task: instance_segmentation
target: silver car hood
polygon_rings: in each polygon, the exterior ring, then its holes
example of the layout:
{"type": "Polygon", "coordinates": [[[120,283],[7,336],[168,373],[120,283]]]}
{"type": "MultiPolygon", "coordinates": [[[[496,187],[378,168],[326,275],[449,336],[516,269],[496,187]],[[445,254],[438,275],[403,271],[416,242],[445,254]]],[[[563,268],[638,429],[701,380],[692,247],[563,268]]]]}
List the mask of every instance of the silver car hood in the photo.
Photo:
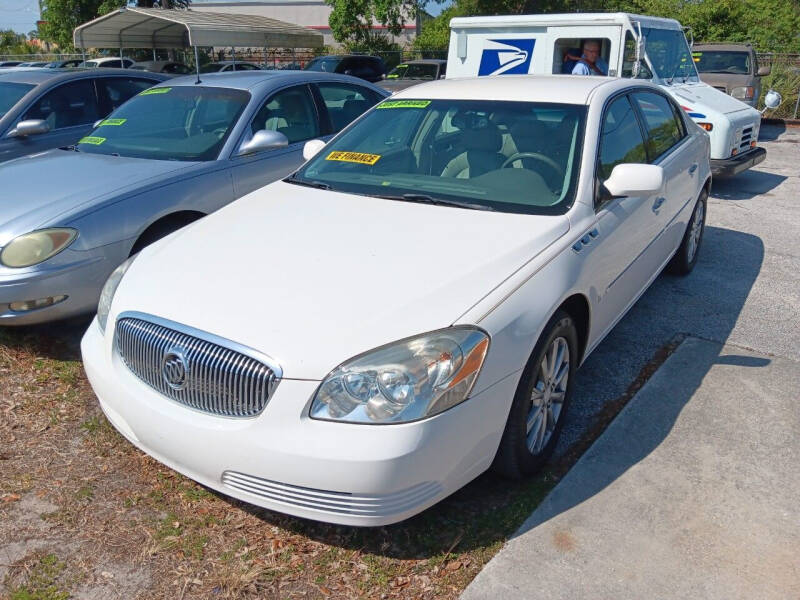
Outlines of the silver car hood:
{"type": "Polygon", "coordinates": [[[5,245],[13,237],[31,230],[55,224],[60,217],[92,207],[131,191],[138,191],[146,186],[172,176],[177,172],[192,169],[205,163],[178,161],[163,161],[84,153],[57,149],[19,158],[0,165],[0,246],[5,245]]]}

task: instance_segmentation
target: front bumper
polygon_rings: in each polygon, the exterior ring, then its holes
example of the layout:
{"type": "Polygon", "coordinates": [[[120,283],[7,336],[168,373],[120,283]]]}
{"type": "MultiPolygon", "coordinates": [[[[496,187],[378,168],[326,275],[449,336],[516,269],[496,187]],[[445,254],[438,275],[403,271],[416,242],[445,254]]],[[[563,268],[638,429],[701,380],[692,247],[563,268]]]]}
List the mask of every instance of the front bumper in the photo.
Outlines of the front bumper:
{"type": "Polygon", "coordinates": [[[715,177],[731,177],[764,161],[766,157],[766,149],[757,147],[745,153],[728,159],[710,159],[712,174],[715,177]]]}
{"type": "Polygon", "coordinates": [[[87,376],[109,421],[133,444],[168,466],[210,488],[263,508],[316,520],[355,526],[381,526],[409,518],[454,492],[488,468],[496,454],[518,375],[510,376],[463,403],[435,417],[414,423],[391,425],[360,425],[312,420],[307,415],[308,403],[319,382],[282,379],[263,412],[255,418],[237,419],[219,417],[189,409],[164,397],[132,374],[112,349],[110,328],[104,337],[95,319],[80,344],[87,376]]]}

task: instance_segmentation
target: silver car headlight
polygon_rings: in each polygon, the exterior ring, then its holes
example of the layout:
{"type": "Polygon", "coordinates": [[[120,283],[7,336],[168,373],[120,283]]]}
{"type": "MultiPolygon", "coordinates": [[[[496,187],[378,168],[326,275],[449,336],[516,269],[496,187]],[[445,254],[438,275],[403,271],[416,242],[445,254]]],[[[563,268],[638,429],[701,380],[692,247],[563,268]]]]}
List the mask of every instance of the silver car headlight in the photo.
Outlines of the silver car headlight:
{"type": "Polygon", "coordinates": [[[138,254],[129,258],[115,269],[108,278],[102,289],[98,305],[97,314],[98,323],[101,330],[104,334],[113,298],[124,275],[138,254]]]}
{"type": "Polygon", "coordinates": [[[473,327],[451,327],[390,344],[349,360],[332,371],[319,386],[311,405],[310,414],[311,418],[356,423],[402,423],[426,418],[446,410],[467,399],[480,371],[489,347],[489,336],[481,330],[473,327]]]}
{"type": "Polygon", "coordinates": [[[737,99],[745,101],[749,101],[753,100],[754,96],[754,86],[741,86],[732,88],[731,92],[731,96],[737,99]]]}
{"type": "Polygon", "coordinates": [[[36,231],[15,237],[0,253],[0,262],[7,267],[18,268],[32,266],[40,263],[60,252],[72,243],[78,235],[78,231],[71,228],[50,228],[36,231]]]}

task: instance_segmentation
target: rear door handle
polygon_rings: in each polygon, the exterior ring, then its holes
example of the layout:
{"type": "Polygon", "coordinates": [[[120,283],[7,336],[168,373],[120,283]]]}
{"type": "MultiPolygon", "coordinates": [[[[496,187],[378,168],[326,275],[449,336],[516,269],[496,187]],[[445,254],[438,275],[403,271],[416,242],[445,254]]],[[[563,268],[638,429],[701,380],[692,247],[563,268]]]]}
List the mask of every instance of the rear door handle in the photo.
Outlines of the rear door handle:
{"type": "Polygon", "coordinates": [[[688,170],[689,173],[692,174],[697,170],[698,166],[697,162],[696,164],[695,162],[688,170]]]}
{"type": "Polygon", "coordinates": [[[655,212],[657,212],[666,200],[664,197],[660,197],[655,200],[652,209],[655,212]]]}

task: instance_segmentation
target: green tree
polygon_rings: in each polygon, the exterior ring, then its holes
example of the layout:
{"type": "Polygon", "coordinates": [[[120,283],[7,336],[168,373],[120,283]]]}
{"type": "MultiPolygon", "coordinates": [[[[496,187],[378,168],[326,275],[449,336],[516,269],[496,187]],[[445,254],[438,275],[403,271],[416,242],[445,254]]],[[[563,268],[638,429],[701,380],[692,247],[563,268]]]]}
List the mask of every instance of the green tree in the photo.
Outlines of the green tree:
{"type": "Polygon", "coordinates": [[[81,24],[98,17],[98,9],[103,0],[42,0],[41,4],[42,8],[41,15],[43,22],[39,28],[41,39],[55,43],[62,49],[73,48],[72,35],[74,28],[81,24]]]}
{"type": "Polygon", "coordinates": [[[36,47],[28,43],[25,35],[17,33],[9,28],[5,30],[0,30],[0,54],[24,54],[33,53],[37,51],[36,47]]]}
{"type": "Polygon", "coordinates": [[[416,17],[417,4],[416,0],[324,0],[333,9],[328,21],[335,39],[349,48],[370,51],[383,51],[397,48],[385,34],[372,29],[374,22],[384,26],[389,34],[398,35],[402,32],[404,23],[416,17]]]}

